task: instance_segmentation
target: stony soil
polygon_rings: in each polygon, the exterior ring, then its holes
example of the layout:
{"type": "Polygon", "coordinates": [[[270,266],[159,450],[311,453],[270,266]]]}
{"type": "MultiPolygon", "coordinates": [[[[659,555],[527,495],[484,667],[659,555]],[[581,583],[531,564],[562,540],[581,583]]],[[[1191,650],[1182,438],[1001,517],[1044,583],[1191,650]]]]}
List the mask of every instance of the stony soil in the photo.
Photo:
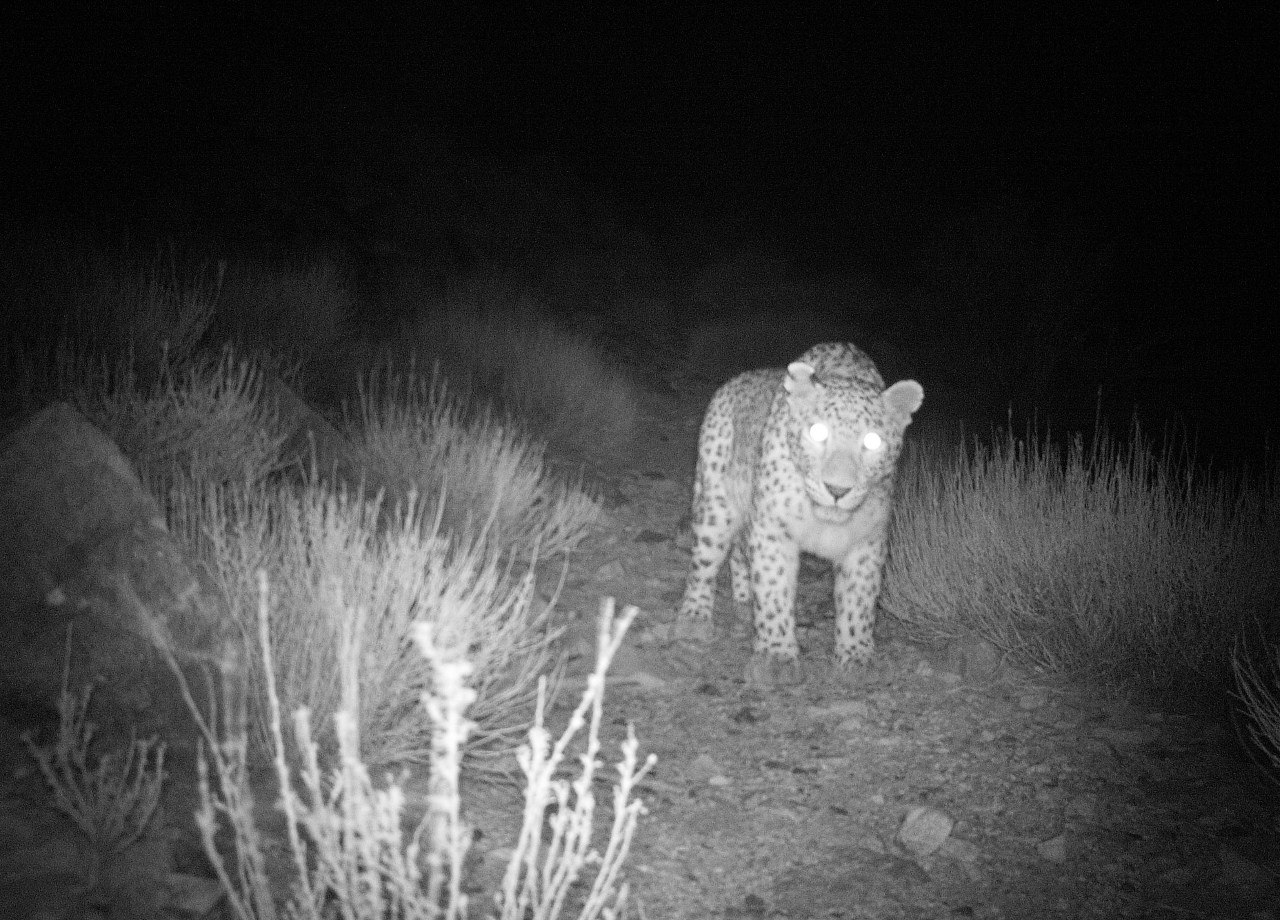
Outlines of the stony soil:
{"type": "MultiPolygon", "coordinates": [[[[628,721],[660,762],[641,792],[648,807],[628,863],[634,916],[655,920],[1002,917],[1193,918],[1280,918],[1280,797],[1240,755],[1231,733],[1212,720],[1158,708],[1121,706],[1013,669],[978,642],[936,649],[910,644],[889,621],[880,625],[878,662],[855,684],[830,675],[830,575],[821,565],[804,566],[798,608],[808,681],[797,689],[763,694],[742,685],[750,638],[733,624],[727,590],[719,598],[720,638],[702,655],[669,644],[669,627],[689,557],[678,536],[687,507],[696,426],[712,383],[682,382],[683,402],[656,399],[646,410],[646,446],[625,460],[588,470],[609,509],[597,537],[573,557],[559,607],[577,618],[572,634],[579,650],[589,654],[599,599],[609,595],[642,611],[615,666],[607,698],[606,759],[613,760],[628,721]]],[[[0,911],[6,917],[92,917],[132,904],[141,917],[158,902],[84,889],[84,853],[74,831],[50,811],[12,722],[2,722],[3,786],[0,790],[0,911]]],[[[520,811],[518,788],[474,783],[468,790],[468,816],[479,831],[469,864],[474,917],[484,916],[520,811]]],[[[189,760],[174,752],[163,837],[127,871],[157,882],[206,875],[189,821],[193,781],[189,760]]],[[[420,774],[409,780],[410,809],[421,807],[425,786],[420,774]]],[[[207,909],[205,890],[188,899],[195,915],[207,909]]],[[[584,671],[584,653],[570,675],[584,671]]]]}
{"type": "Polygon", "coordinates": [[[654,439],[648,456],[605,477],[612,500],[608,531],[576,563],[566,603],[590,613],[594,595],[607,594],[640,607],[635,654],[619,661],[608,701],[617,740],[626,719],[661,760],[644,796],[650,807],[631,860],[636,899],[648,918],[923,918],[927,917],[1268,918],[1280,917],[1280,796],[1241,755],[1231,731],[1213,720],[1154,707],[1124,705],[1008,667],[977,641],[936,649],[911,644],[887,621],[879,626],[879,661],[853,686],[830,674],[832,620],[829,566],[805,563],[800,593],[801,642],[810,677],[798,690],[762,694],[746,689],[741,679],[751,640],[733,621],[726,582],[717,601],[720,639],[699,658],[665,644],[689,554],[672,537],[686,508],[699,407],[691,403],[667,441],[654,439]]]}

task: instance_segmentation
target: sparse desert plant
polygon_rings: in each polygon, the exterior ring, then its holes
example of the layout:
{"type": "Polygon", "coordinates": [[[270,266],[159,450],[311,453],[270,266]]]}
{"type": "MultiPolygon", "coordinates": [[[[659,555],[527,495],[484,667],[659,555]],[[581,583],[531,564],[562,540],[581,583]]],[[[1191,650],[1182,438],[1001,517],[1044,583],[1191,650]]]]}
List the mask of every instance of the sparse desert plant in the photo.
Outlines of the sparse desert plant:
{"type": "Polygon", "coordinates": [[[88,846],[80,848],[75,870],[79,878],[71,890],[78,889],[113,916],[160,916],[169,896],[166,886],[172,862],[160,801],[165,776],[165,744],[157,738],[143,739],[132,737],[127,745],[95,738],[96,728],[87,718],[92,687],[74,695],[68,688],[66,671],[57,705],[60,719],[55,738],[39,745],[27,733],[25,743],[53,795],[52,806],[70,819],[84,836],[88,846]]]}
{"type": "Polygon", "coordinates": [[[54,795],[54,806],[70,818],[92,844],[94,852],[105,856],[123,851],[141,839],[156,812],[164,777],[165,744],[157,739],[133,739],[125,750],[93,754],[94,727],[87,717],[92,688],[85,688],[78,696],[71,693],[64,683],[57,705],[60,719],[56,737],[47,745],[37,745],[28,733],[23,740],[54,795]]]}
{"type": "Polygon", "coordinates": [[[564,909],[570,890],[586,866],[596,865],[596,876],[578,915],[581,920],[602,916],[609,920],[621,918],[630,891],[619,881],[639,817],[645,812],[642,802],[630,799],[636,785],[657,761],[652,753],[638,766],[638,743],[631,725],[622,746],[623,760],[618,764],[619,782],[613,789],[613,819],[607,848],[603,855],[591,849],[594,796],[592,784],[598,766],[599,734],[607,669],[638,610],[629,607],[615,624],[612,598],[602,602],[594,670],[564,732],[553,744],[544,724],[545,683],[540,681],[537,710],[528,743],[518,752],[518,761],[526,777],[525,815],[515,849],[507,868],[498,902],[502,920],[554,920],[564,909]],[[581,772],[573,782],[555,778],[573,739],[586,726],[586,749],[579,757],[581,772]],[[557,808],[551,818],[544,818],[547,806],[554,804],[557,808]],[[543,841],[543,822],[549,824],[550,840],[543,841]]]}
{"type": "Polygon", "coordinates": [[[1127,689],[1167,687],[1194,677],[1217,681],[1228,667],[1231,642],[1260,611],[1280,581],[1271,547],[1275,504],[1248,484],[1232,487],[1221,477],[1197,471],[1170,447],[1158,453],[1135,423],[1125,446],[1100,433],[1088,450],[1078,436],[1065,451],[1045,439],[1007,436],[990,446],[977,444],[950,457],[916,455],[904,472],[883,601],[884,608],[925,639],[975,630],[1022,663],[1056,673],[1072,673],[1127,689]]]}
{"type": "Polygon", "coordinates": [[[118,446],[153,492],[163,498],[175,476],[217,482],[262,480],[299,459],[286,456],[287,433],[275,401],[267,396],[261,363],[238,355],[230,347],[215,356],[199,356],[181,363],[163,349],[146,373],[132,352],[113,358],[103,353],[79,350],[73,342],[63,339],[49,355],[34,351],[9,353],[18,374],[18,403],[29,408],[57,399],[69,402],[118,446]]]}
{"type": "Polygon", "coordinates": [[[439,374],[421,375],[411,365],[403,374],[383,365],[361,380],[358,418],[348,420],[348,431],[379,478],[404,492],[415,489],[432,504],[441,503],[444,529],[469,539],[482,535],[497,546],[528,551],[536,545],[543,556],[573,550],[599,516],[601,506],[573,483],[552,475],[546,466],[545,447],[512,421],[499,418],[487,409],[470,409],[451,395],[439,374]]]}
{"type": "MultiPolygon", "coordinates": [[[[349,709],[359,729],[360,755],[369,763],[427,760],[431,724],[416,700],[429,680],[428,670],[411,642],[413,623],[433,622],[438,635],[465,648],[476,670],[473,686],[479,695],[471,714],[479,726],[472,738],[472,753],[496,753],[510,748],[527,718],[537,674],[552,668],[557,631],[548,626],[551,606],[535,597],[533,568],[518,574],[491,543],[443,534],[438,511],[413,497],[392,511],[383,510],[381,496],[369,500],[312,479],[301,488],[288,483],[216,485],[187,479],[170,495],[170,526],[204,564],[242,635],[255,636],[256,572],[264,567],[275,573],[272,624],[278,656],[273,668],[281,699],[290,710],[306,705],[320,721],[322,742],[331,743],[331,715],[343,707],[340,672],[345,663],[356,668],[360,705],[349,709]],[[343,637],[353,608],[361,609],[358,659],[344,653],[343,637]]],[[[249,655],[250,719],[256,743],[268,742],[264,675],[249,655]]]]}
{"type": "Polygon", "coordinates": [[[1248,738],[1243,740],[1251,743],[1268,761],[1272,775],[1280,777],[1280,644],[1272,648],[1273,658],[1262,672],[1253,662],[1240,642],[1232,650],[1232,666],[1237,688],[1237,698],[1243,703],[1248,715],[1248,738]]]}
{"type": "Polygon", "coordinates": [[[65,265],[35,290],[16,295],[8,311],[23,316],[24,326],[7,330],[0,345],[0,371],[7,383],[5,396],[17,409],[42,404],[111,381],[149,388],[158,380],[166,363],[170,368],[191,362],[205,338],[218,300],[224,266],[180,269],[174,257],[158,257],[145,266],[129,254],[90,249],[65,265]]]}
{"type": "MultiPolygon", "coordinates": [[[[274,762],[294,872],[284,913],[300,920],[340,917],[352,920],[462,920],[469,909],[461,878],[469,836],[460,815],[459,775],[463,743],[472,726],[465,713],[475,697],[466,680],[471,672],[464,649],[451,641],[441,643],[430,624],[421,625],[415,640],[434,677],[419,699],[435,726],[428,806],[414,832],[406,839],[401,823],[405,798],[397,783],[376,789],[359,755],[353,720],[346,712],[337,712],[338,759],[330,771],[322,768],[317,745],[311,739],[311,715],[305,708],[294,712],[295,749],[303,754],[296,781],[284,735],[280,702],[272,676],[272,641],[266,576],[259,573],[257,633],[266,672],[274,762]]],[[[636,612],[631,607],[616,621],[611,600],[602,605],[596,667],[565,732],[552,748],[542,720],[545,686],[541,686],[535,724],[519,757],[527,780],[524,823],[497,902],[502,920],[556,920],[569,905],[565,895],[586,869],[594,868],[594,881],[576,908],[578,920],[620,920],[629,892],[620,875],[643,805],[631,795],[655,759],[639,764],[634,733],[624,742],[609,839],[603,855],[590,847],[594,810],[593,787],[606,670],[636,612]],[[588,733],[579,778],[572,784],[553,778],[575,735],[585,727],[588,733]],[[543,810],[554,799],[562,811],[548,822],[543,810]],[[550,831],[550,843],[543,849],[543,830],[550,831]]],[[[206,721],[188,692],[187,699],[209,742],[213,773],[203,752],[199,762],[201,805],[196,815],[204,846],[238,920],[265,920],[279,916],[268,872],[247,786],[246,743],[231,721],[206,721]],[[230,846],[218,843],[224,825],[230,828],[230,846]]],[[[354,701],[359,691],[346,668],[344,697],[354,701]]]]}
{"type": "Polygon", "coordinates": [[[178,365],[193,357],[206,334],[216,308],[226,266],[224,262],[193,267],[182,265],[172,251],[142,262],[126,248],[120,252],[92,249],[69,261],[54,288],[43,293],[50,316],[61,317],[60,339],[76,343],[78,352],[104,355],[112,363],[131,353],[147,361],[164,353],[178,365]]]}
{"type": "Polygon", "coordinates": [[[95,359],[61,348],[56,360],[57,389],[109,437],[138,468],[141,475],[162,491],[175,470],[194,478],[214,482],[263,480],[292,461],[284,457],[283,446],[288,438],[276,406],[265,394],[263,371],[258,362],[238,355],[229,347],[216,356],[196,357],[181,364],[164,353],[158,363],[158,376],[150,383],[140,380],[132,355],[110,362],[104,355],[95,359]]]}

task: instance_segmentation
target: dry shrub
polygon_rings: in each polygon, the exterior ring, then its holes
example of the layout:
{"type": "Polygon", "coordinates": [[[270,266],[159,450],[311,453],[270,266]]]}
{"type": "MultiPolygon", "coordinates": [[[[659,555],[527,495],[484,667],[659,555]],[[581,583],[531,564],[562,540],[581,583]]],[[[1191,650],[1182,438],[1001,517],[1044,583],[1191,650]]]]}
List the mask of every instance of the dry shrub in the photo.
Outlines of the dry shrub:
{"type": "Polygon", "coordinates": [[[175,254],[159,255],[144,264],[125,249],[119,253],[92,249],[69,262],[56,284],[44,294],[52,315],[61,317],[63,339],[76,345],[79,352],[104,356],[113,363],[132,353],[145,362],[162,355],[178,365],[192,358],[205,337],[215,311],[226,267],[224,262],[192,268],[179,265],[175,254]]]}
{"type": "Polygon", "coordinates": [[[289,436],[275,401],[266,397],[265,372],[259,360],[243,358],[228,348],[215,355],[199,355],[180,362],[165,350],[143,361],[131,353],[113,357],[64,340],[49,351],[23,345],[7,351],[7,369],[13,376],[13,408],[34,409],[59,399],[72,405],[119,447],[157,494],[164,495],[174,471],[213,481],[260,480],[297,461],[284,451],[289,436]]]}
{"type": "Polygon", "coordinates": [[[1280,644],[1273,645],[1271,661],[1260,668],[1254,663],[1242,644],[1237,644],[1232,651],[1232,667],[1237,689],[1236,698],[1243,704],[1248,719],[1244,728],[1248,736],[1241,739],[1249,751],[1257,749],[1266,760],[1266,764],[1258,763],[1264,769],[1270,769],[1270,774],[1280,782],[1280,644]]]}
{"type": "Polygon", "coordinates": [[[207,336],[218,298],[225,264],[180,270],[174,258],[159,257],[144,265],[129,253],[92,248],[62,264],[57,272],[22,291],[10,293],[7,311],[17,322],[0,337],[0,372],[8,383],[1,395],[7,411],[29,408],[56,399],[69,399],[73,392],[103,385],[105,377],[152,386],[165,369],[183,365],[194,359],[207,336]]]}
{"type": "MultiPolygon", "coordinates": [[[[471,835],[461,816],[461,753],[473,725],[468,710],[477,696],[469,681],[473,672],[465,650],[424,622],[415,629],[417,649],[433,676],[418,701],[433,723],[429,806],[411,835],[403,830],[404,795],[397,782],[378,789],[361,757],[360,736],[347,709],[334,714],[338,753],[327,770],[312,736],[313,715],[303,708],[293,712],[293,744],[286,744],[280,697],[273,676],[277,656],[265,573],[260,573],[256,622],[269,712],[271,747],[294,872],[282,914],[296,918],[363,920],[463,920],[468,914],[468,897],[462,892],[464,863],[471,835]],[[300,770],[291,767],[291,752],[300,753],[300,770]]],[[[629,729],[613,792],[613,817],[603,854],[593,847],[597,759],[606,671],[637,611],[631,607],[615,622],[612,600],[603,603],[595,668],[565,731],[553,742],[544,725],[545,685],[540,682],[535,721],[517,755],[526,779],[524,819],[490,920],[553,920],[565,914],[583,920],[622,920],[630,891],[621,874],[643,806],[632,794],[656,760],[652,754],[641,764],[634,732],[629,729]],[[585,749],[577,753],[581,773],[571,782],[557,776],[582,729],[586,728],[585,749]]],[[[275,894],[286,886],[268,875],[263,840],[254,821],[244,723],[201,713],[188,692],[187,699],[210,747],[199,759],[200,807],[196,816],[205,849],[237,920],[272,920],[281,914],[275,894]]],[[[344,668],[343,700],[359,706],[359,688],[351,668],[344,668]]],[[[349,632],[346,652],[359,659],[361,647],[349,632]]],[[[224,715],[236,712],[233,690],[225,695],[224,715]]]]}
{"type": "Polygon", "coordinates": [[[68,393],[73,404],[117,444],[143,475],[163,490],[175,471],[209,482],[260,481],[290,462],[283,452],[287,436],[276,405],[265,397],[264,372],[258,362],[239,356],[228,347],[215,357],[197,357],[181,365],[165,356],[160,360],[158,377],[149,385],[139,380],[133,361],[127,358],[110,367],[104,359],[96,363],[62,352],[58,363],[59,389],[68,393]]]}
{"type": "Polygon", "coordinates": [[[1274,556],[1267,551],[1276,523],[1267,509],[1276,505],[1247,484],[1231,489],[1221,477],[1197,472],[1170,448],[1158,454],[1135,423],[1126,447],[1100,433],[1088,451],[1078,436],[1065,453],[1045,440],[1007,438],[990,447],[978,444],[949,458],[917,453],[904,472],[882,605],[922,637],[932,639],[975,630],[1026,665],[1101,681],[1116,688],[1147,689],[1175,686],[1193,676],[1215,681],[1224,675],[1232,642],[1257,615],[1280,580],[1274,556]]]}
{"type": "Polygon", "coordinates": [[[543,555],[569,551],[583,539],[600,514],[600,505],[572,482],[564,482],[548,471],[544,447],[511,421],[500,419],[487,409],[473,409],[451,396],[439,374],[420,375],[412,365],[402,374],[385,365],[360,380],[359,418],[347,422],[351,436],[378,477],[404,492],[415,489],[432,505],[441,504],[445,530],[474,538],[482,535],[496,546],[528,552],[536,545],[543,555]]]}
{"type": "MultiPolygon", "coordinates": [[[[487,544],[446,537],[434,509],[423,509],[414,496],[394,513],[383,514],[379,499],[365,500],[314,482],[300,489],[288,484],[215,486],[188,479],[170,496],[171,524],[203,562],[242,635],[255,635],[256,573],[263,568],[275,573],[271,626],[280,655],[274,666],[281,696],[288,708],[308,707],[325,727],[341,705],[344,630],[351,626],[351,610],[359,609],[360,660],[355,664],[361,706],[353,710],[362,739],[361,754],[370,763],[427,759],[429,726],[426,714],[416,703],[430,676],[412,644],[412,626],[432,622],[438,635],[466,650],[476,669],[475,752],[501,752],[526,717],[536,675],[552,667],[555,633],[548,625],[550,606],[535,599],[532,569],[519,578],[487,544]]],[[[263,673],[250,669],[256,741],[266,742],[263,673]]]]}

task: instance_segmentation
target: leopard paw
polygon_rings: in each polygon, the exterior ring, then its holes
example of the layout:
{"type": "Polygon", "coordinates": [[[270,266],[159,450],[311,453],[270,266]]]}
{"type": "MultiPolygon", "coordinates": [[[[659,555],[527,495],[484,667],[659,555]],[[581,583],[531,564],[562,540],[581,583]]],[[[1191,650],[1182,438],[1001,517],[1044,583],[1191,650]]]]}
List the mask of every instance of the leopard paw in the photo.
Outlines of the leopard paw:
{"type": "Polygon", "coordinates": [[[798,658],[786,657],[757,652],[752,655],[747,665],[744,676],[748,688],[764,690],[797,685],[803,682],[803,674],[798,658]]]}

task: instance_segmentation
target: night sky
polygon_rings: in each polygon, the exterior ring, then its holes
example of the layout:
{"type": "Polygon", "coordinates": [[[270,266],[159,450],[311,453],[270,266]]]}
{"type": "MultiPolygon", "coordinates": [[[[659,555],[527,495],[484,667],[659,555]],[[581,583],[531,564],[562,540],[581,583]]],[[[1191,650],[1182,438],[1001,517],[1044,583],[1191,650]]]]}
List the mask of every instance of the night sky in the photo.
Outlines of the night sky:
{"type": "Polygon", "coordinates": [[[459,15],[381,7],[377,16],[315,5],[304,22],[251,3],[125,7],[110,19],[22,5],[5,54],[8,240],[50,213],[97,222],[113,211],[160,211],[170,187],[222,214],[243,182],[321,144],[343,149],[334,183],[378,166],[399,137],[431,131],[478,155],[518,162],[544,156],[609,199],[619,220],[660,243],[683,214],[745,229],[800,276],[846,271],[871,278],[903,305],[890,330],[932,397],[941,387],[967,385],[957,365],[997,362],[1048,338],[1044,352],[1012,360],[1053,362],[1043,397],[1055,410],[1091,414],[1099,384],[1114,398],[1108,409],[1123,417],[1136,402],[1158,416],[1176,411],[1216,442],[1254,450],[1273,420],[1277,233],[1277,12],[1208,6],[1198,14],[1109,12],[1103,20],[1075,21],[1068,5],[1040,8],[1015,20],[905,21],[885,12],[755,18],[702,6],[675,25],[658,11],[567,25],[548,15],[507,16],[478,7],[459,15]],[[1067,315],[1023,313],[1016,304],[1046,287],[1088,292],[1067,315]],[[959,289],[942,279],[951,264],[970,275],[959,289]]]}

